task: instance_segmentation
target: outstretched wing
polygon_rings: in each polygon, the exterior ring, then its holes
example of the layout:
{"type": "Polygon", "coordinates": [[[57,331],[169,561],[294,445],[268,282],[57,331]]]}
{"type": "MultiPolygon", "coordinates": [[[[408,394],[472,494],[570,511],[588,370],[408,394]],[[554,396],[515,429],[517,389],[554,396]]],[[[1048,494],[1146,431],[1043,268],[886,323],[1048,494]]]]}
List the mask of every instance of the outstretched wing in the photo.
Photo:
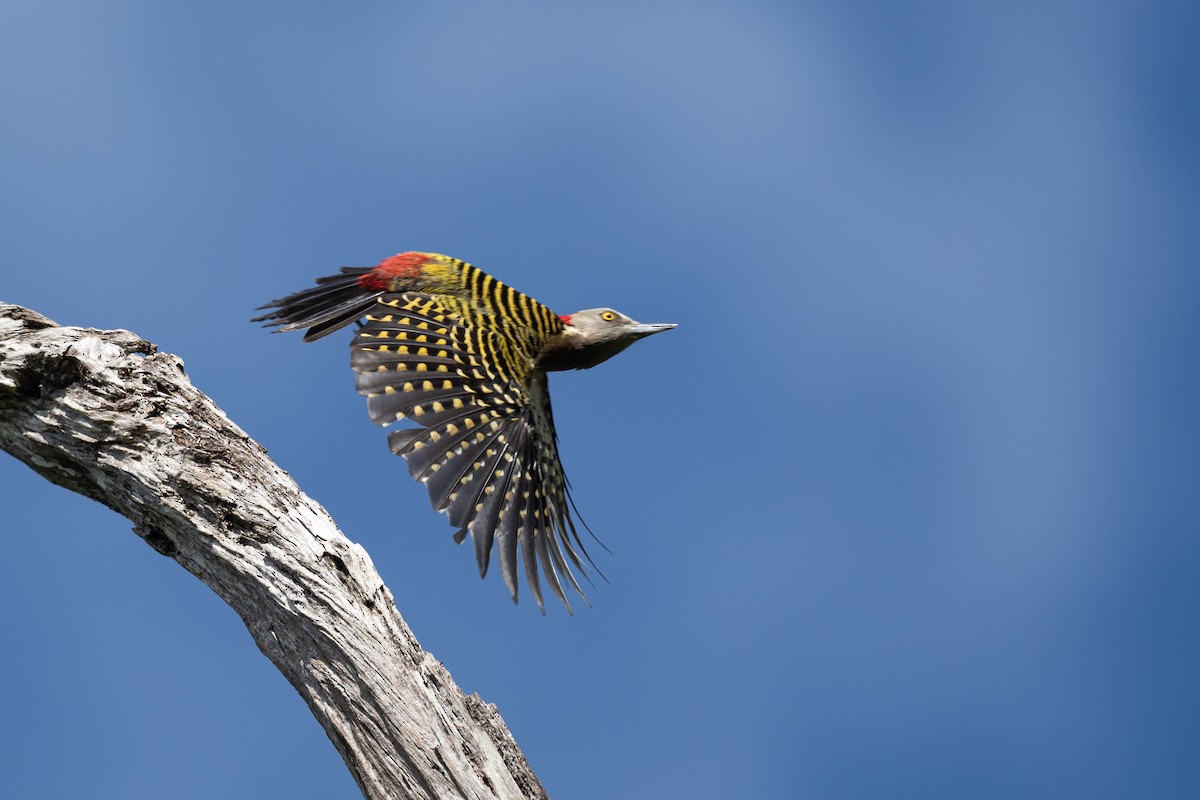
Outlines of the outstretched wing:
{"type": "Polygon", "coordinates": [[[559,459],[545,373],[533,366],[538,349],[562,324],[549,309],[468,265],[456,261],[465,291],[448,294],[419,291],[386,292],[377,297],[351,344],[357,391],[367,396],[370,419],[384,426],[406,418],[420,427],[394,430],[389,436],[391,451],[405,458],[412,476],[426,484],[435,510],[446,512],[460,542],[470,533],[481,574],[486,574],[493,544],[497,550],[502,574],[515,602],[518,596],[518,549],[521,554],[527,582],[544,613],[538,567],[555,595],[571,610],[563,586],[565,581],[585,598],[571,567],[586,575],[581,559],[589,560],[572,518],[568,488],[559,459]]]}

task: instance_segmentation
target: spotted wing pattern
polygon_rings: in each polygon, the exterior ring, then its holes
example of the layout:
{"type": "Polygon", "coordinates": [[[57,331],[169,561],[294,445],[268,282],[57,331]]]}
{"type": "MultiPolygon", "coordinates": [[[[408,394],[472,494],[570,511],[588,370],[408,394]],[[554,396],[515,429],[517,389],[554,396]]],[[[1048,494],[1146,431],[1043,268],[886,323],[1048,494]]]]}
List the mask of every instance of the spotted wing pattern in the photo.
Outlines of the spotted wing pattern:
{"type": "Polygon", "coordinates": [[[486,573],[494,543],[502,574],[515,602],[518,595],[518,549],[530,589],[544,612],[538,567],[553,592],[571,610],[562,583],[568,584],[584,596],[571,567],[586,575],[581,559],[588,559],[572,518],[568,488],[559,459],[545,373],[534,366],[535,355],[558,318],[546,308],[465,264],[480,277],[476,290],[464,295],[434,295],[416,291],[384,293],[376,300],[351,344],[357,391],[367,397],[370,419],[384,426],[407,418],[419,427],[396,429],[388,435],[391,451],[405,458],[412,477],[426,484],[435,510],[446,512],[460,542],[471,534],[481,575],[486,573]]]}

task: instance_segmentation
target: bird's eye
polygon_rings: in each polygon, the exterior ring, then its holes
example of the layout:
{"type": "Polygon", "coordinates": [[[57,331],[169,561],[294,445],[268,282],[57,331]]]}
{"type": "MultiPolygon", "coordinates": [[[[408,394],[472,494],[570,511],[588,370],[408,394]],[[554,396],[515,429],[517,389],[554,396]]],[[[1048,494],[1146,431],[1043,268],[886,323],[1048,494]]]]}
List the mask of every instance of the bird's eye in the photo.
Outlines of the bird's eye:
{"type": "Polygon", "coordinates": [[[603,321],[613,321],[616,317],[615,312],[611,311],[605,311],[600,314],[603,321]]]}

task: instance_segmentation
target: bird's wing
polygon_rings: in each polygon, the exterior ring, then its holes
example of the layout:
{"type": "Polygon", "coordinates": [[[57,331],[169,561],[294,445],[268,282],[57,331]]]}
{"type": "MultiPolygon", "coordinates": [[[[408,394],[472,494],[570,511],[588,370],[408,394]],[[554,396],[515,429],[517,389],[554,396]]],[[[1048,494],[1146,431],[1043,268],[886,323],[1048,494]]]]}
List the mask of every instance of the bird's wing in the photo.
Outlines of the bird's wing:
{"type": "Polygon", "coordinates": [[[434,508],[447,513],[460,542],[469,532],[474,541],[480,572],[485,575],[494,540],[505,582],[517,600],[517,552],[520,548],[527,581],[542,611],[538,563],[551,589],[571,610],[562,585],[564,580],[583,596],[571,566],[586,575],[581,558],[589,560],[572,519],[568,487],[559,459],[545,373],[534,366],[536,354],[559,320],[549,309],[473,268],[479,286],[465,295],[414,291],[382,293],[351,343],[357,390],[367,397],[370,419],[383,426],[407,418],[421,427],[393,431],[388,438],[393,452],[404,457],[414,478],[426,483],[434,508]]]}

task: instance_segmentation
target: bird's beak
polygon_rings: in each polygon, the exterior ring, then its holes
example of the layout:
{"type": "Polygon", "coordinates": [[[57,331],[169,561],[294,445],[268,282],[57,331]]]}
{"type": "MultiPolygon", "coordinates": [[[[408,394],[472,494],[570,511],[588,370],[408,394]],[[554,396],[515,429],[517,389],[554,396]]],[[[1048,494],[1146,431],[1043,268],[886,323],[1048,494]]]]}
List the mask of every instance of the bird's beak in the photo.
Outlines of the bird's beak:
{"type": "Polygon", "coordinates": [[[675,328],[678,325],[673,323],[649,324],[638,323],[630,329],[632,333],[641,338],[660,332],[675,328]]]}

